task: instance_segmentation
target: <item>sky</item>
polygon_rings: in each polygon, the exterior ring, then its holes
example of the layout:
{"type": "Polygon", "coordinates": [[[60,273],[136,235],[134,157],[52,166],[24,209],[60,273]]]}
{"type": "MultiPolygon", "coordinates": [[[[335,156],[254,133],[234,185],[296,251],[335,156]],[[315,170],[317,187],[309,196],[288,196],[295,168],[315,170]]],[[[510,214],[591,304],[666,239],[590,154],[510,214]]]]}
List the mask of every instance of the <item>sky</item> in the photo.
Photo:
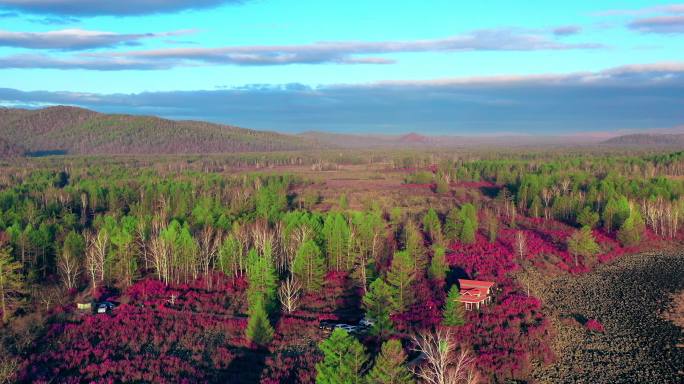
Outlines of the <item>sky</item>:
{"type": "Polygon", "coordinates": [[[0,0],[0,106],[30,108],[67,104],[107,112],[156,115],[176,119],[206,120],[251,128],[292,133],[310,131],[401,134],[409,132],[437,135],[599,135],[646,131],[684,131],[684,3],[644,1],[537,1],[375,0],[371,1],[215,0],[0,0]]]}

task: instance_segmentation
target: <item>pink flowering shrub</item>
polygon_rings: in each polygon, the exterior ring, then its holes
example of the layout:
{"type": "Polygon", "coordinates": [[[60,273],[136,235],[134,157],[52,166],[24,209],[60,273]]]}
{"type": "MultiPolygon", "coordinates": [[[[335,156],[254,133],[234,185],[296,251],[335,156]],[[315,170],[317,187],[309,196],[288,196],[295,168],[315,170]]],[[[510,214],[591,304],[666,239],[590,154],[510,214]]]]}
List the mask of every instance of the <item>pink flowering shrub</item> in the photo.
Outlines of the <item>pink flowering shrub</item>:
{"type": "Polygon", "coordinates": [[[431,286],[432,282],[427,279],[423,279],[414,285],[413,290],[416,300],[406,312],[396,314],[392,315],[392,320],[397,331],[402,332],[417,331],[430,329],[439,325],[442,320],[442,308],[445,294],[441,286],[431,286]]]}
{"type": "Polygon", "coordinates": [[[302,350],[295,350],[291,349],[279,351],[267,358],[265,364],[265,368],[262,373],[260,383],[263,384],[314,384],[316,377],[316,370],[315,365],[321,360],[321,356],[315,345],[312,345],[307,348],[302,350]]]}
{"type": "Polygon", "coordinates": [[[244,299],[244,289],[239,282],[225,280],[211,290],[191,286],[165,287],[155,280],[143,280],[130,287],[128,294],[128,304],[122,304],[110,314],[75,313],[71,322],[52,324],[37,345],[37,351],[25,360],[18,375],[21,382],[144,382],[167,383],[220,382],[229,376],[235,358],[249,359],[248,342],[243,338],[248,319],[240,313],[244,299]]]}
{"type": "Polygon", "coordinates": [[[605,330],[603,324],[598,321],[594,319],[589,319],[585,324],[586,329],[590,331],[595,332],[603,333],[605,330]]]}
{"type": "MultiPolygon", "coordinates": [[[[547,343],[548,333],[548,322],[541,311],[541,303],[537,298],[525,296],[508,273],[519,269],[511,242],[513,232],[505,229],[495,243],[489,243],[481,234],[477,234],[475,243],[468,245],[460,243],[453,244],[447,256],[447,260],[450,265],[461,269],[471,278],[496,282],[498,291],[494,303],[480,311],[468,312],[466,324],[456,328],[459,339],[473,348],[477,355],[477,367],[484,376],[500,378],[510,377],[511,373],[524,374],[528,369],[532,358],[547,361],[552,358],[552,353],[547,343]]],[[[530,258],[550,248],[540,241],[533,244],[530,258]]],[[[533,242],[537,241],[537,237],[531,236],[533,242]]]]}

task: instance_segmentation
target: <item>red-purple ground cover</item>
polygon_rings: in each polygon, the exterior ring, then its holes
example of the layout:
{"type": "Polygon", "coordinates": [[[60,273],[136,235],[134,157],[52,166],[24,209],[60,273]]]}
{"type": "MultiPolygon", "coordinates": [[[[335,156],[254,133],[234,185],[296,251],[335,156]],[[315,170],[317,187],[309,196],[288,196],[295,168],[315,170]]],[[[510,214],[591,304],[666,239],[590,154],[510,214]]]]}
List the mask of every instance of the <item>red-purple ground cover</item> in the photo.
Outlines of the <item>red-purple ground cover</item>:
{"type": "MultiPolygon", "coordinates": [[[[153,279],[140,280],[120,296],[108,297],[113,301],[122,303],[110,315],[78,314],[74,308],[56,316],[44,335],[36,342],[35,352],[26,358],[19,370],[19,381],[42,383],[54,382],[77,383],[149,382],[168,383],[212,382],[315,383],[315,365],[321,357],[316,345],[325,336],[318,328],[319,321],[328,319],[354,321],[361,315],[359,288],[346,273],[333,272],[326,275],[324,286],[320,293],[303,296],[299,310],[289,314],[278,314],[273,320],[275,332],[272,343],[262,350],[243,338],[247,322],[246,281],[217,274],[208,281],[200,279],[189,285],[167,286],[153,279]]],[[[517,229],[502,229],[496,241],[491,243],[479,232],[474,244],[453,243],[449,248],[446,260],[459,277],[496,281],[495,303],[480,311],[467,312],[465,325],[454,329],[460,340],[475,351],[478,371],[493,381],[526,376],[533,358],[548,362],[553,357],[548,344],[550,331],[539,300],[526,294],[510,275],[523,262],[553,273],[584,273],[595,265],[639,248],[622,248],[613,235],[595,229],[594,235],[603,252],[593,259],[578,258],[578,266],[565,248],[565,242],[574,229],[558,222],[535,219],[521,219],[517,229]],[[515,241],[518,230],[525,235],[526,247],[522,260],[516,252],[515,241]]],[[[391,316],[397,331],[405,336],[409,331],[430,329],[440,324],[445,293],[444,285],[421,277],[414,285],[415,302],[408,311],[391,316]]],[[[586,325],[588,330],[600,332],[602,325],[591,319],[586,325]]],[[[644,237],[649,244],[659,240],[648,232],[644,237]]],[[[106,298],[112,294],[102,291],[101,295],[106,298]]],[[[376,340],[366,340],[373,346],[376,340]]]]}
{"type": "Polygon", "coordinates": [[[110,314],[72,314],[71,318],[50,325],[47,332],[36,344],[37,351],[24,362],[19,375],[20,381],[37,383],[60,382],[70,383],[91,382],[105,383],[122,382],[152,382],[165,383],[216,382],[229,375],[231,364],[238,358],[242,358],[249,346],[243,336],[247,321],[236,313],[242,306],[244,282],[224,280],[210,291],[197,286],[183,286],[168,288],[156,280],[142,280],[129,288],[125,303],[119,306],[110,314]]]}
{"type": "Polygon", "coordinates": [[[455,329],[462,342],[472,347],[477,356],[477,367],[481,374],[494,380],[510,377],[524,376],[532,359],[550,360],[552,354],[547,344],[548,323],[541,311],[541,304],[539,299],[525,295],[508,273],[519,269],[515,256],[507,238],[509,234],[503,232],[499,239],[493,243],[488,242],[482,234],[477,234],[475,243],[468,245],[457,243],[452,245],[446,259],[452,267],[458,268],[465,273],[465,277],[496,282],[497,292],[495,302],[482,310],[468,313],[466,324],[455,329]]]}
{"type": "Polygon", "coordinates": [[[62,382],[67,383],[93,382],[98,383],[131,382],[180,383],[211,382],[313,383],[315,379],[315,364],[321,359],[316,345],[324,336],[317,327],[320,319],[347,319],[360,313],[358,291],[346,273],[329,273],[320,294],[303,296],[301,308],[292,314],[280,314],[274,320],[274,339],[265,350],[250,344],[243,336],[247,325],[245,291],[247,284],[244,279],[229,279],[219,274],[213,276],[210,284],[200,279],[189,285],[166,286],[155,279],[144,279],[133,285],[120,297],[102,294],[102,298],[122,303],[109,314],[79,313],[72,307],[50,324],[47,332],[36,343],[34,352],[23,362],[19,374],[19,381],[35,383],[62,382]]]}

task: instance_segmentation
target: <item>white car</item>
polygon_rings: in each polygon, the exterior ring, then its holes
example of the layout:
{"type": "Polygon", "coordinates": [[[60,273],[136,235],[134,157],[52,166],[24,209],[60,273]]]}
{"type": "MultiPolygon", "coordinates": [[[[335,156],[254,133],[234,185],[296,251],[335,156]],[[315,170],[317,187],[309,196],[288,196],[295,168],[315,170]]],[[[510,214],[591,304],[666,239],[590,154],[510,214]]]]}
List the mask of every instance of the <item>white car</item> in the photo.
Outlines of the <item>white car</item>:
{"type": "Polygon", "coordinates": [[[338,324],[334,327],[337,328],[339,328],[344,330],[348,332],[349,333],[355,333],[358,331],[358,327],[352,325],[344,324],[338,324]]]}
{"type": "Polygon", "coordinates": [[[103,302],[98,304],[96,308],[96,312],[99,314],[103,314],[107,313],[111,311],[115,308],[115,304],[114,304],[110,302],[103,302]]]}
{"type": "Polygon", "coordinates": [[[367,328],[369,328],[375,325],[375,324],[374,320],[364,317],[359,322],[359,326],[367,328]]]}

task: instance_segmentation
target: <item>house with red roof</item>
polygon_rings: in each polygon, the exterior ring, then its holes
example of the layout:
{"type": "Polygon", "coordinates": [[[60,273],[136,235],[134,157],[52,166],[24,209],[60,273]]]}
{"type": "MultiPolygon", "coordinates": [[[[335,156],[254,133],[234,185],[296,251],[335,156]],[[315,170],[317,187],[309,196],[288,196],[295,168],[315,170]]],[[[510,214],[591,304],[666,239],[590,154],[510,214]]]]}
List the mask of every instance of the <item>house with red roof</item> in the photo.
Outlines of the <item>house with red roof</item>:
{"type": "Polygon", "coordinates": [[[458,280],[460,291],[460,302],[464,303],[465,309],[468,310],[479,310],[482,306],[486,306],[492,302],[492,293],[495,282],[460,279],[458,280]]]}

